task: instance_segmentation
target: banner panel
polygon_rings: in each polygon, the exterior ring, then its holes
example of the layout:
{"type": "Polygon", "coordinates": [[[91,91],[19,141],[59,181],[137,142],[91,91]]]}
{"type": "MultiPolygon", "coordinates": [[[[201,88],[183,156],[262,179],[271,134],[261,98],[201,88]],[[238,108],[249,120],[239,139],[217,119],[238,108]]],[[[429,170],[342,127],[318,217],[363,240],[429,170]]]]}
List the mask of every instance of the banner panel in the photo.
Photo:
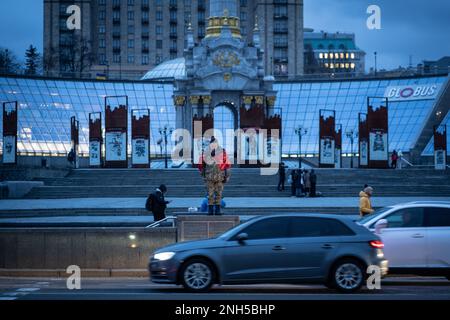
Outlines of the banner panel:
{"type": "Polygon", "coordinates": [[[388,161],[389,156],[388,151],[388,134],[381,130],[376,130],[371,132],[370,133],[370,138],[369,136],[370,146],[370,150],[369,152],[371,161],[388,161]]]}
{"type": "Polygon", "coordinates": [[[437,150],[434,152],[435,168],[437,170],[445,170],[446,168],[446,151],[444,150],[437,150]]]}
{"type": "Polygon", "coordinates": [[[106,149],[106,161],[127,161],[126,146],[126,136],[127,138],[126,132],[118,131],[113,132],[106,132],[106,145],[105,143],[106,149]]]}
{"type": "Polygon", "coordinates": [[[147,165],[149,162],[149,140],[147,139],[133,139],[132,142],[132,161],[133,165],[147,165]]]}
{"type": "Polygon", "coordinates": [[[329,138],[325,138],[320,140],[321,147],[320,148],[320,154],[321,164],[330,165],[335,165],[335,142],[333,139],[329,138]]]}
{"type": "Polygon", "coordinates": [[[364,140],[363,140],[359,142],[359,161],[360,166],[367,166],[368,164],[368,142],[364,140]]]}
{"type": "Polygon", "coordinates": [[[3,139],[3,163],[6,164],[15,164],[16,162],[16,136],[4,136],[3,139]]]}
{"type": "Polygon", "coordinates": [[[101,164],[101,142],[99,141],[90,141],[89,146],[89,165],[92,166],[100,166],[101,164]]]}

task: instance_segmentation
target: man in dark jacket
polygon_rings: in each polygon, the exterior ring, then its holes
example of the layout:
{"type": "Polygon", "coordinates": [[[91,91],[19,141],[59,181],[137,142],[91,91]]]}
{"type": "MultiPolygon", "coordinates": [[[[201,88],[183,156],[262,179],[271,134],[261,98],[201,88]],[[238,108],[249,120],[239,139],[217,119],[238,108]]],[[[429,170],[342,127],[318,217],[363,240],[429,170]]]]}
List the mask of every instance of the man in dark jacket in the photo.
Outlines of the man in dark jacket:
{"type": "Polygon", "coordinates": [[[285,184],[286,172],[285,165],[282,161],[279,166],[279,176],[278,191],[284,191],[285,189],[285,184]]]}
{"type": "Polygon", "coordinates": [[[165,211],[169,202],[165,200],[164,196],[167,191],[167,187],[165,185],[161,185],[150,197],[151,197],[151,211],[153,212],[154,218],[154,222],[159,221],[165,218],[165,211]]]}
{"type": "Polygon", "coordinates": [[[310,182],[310,197],[315,197],[316,195],[316,189],[317,177],[313,169],[312,169],[309,176],[310,182]]]}

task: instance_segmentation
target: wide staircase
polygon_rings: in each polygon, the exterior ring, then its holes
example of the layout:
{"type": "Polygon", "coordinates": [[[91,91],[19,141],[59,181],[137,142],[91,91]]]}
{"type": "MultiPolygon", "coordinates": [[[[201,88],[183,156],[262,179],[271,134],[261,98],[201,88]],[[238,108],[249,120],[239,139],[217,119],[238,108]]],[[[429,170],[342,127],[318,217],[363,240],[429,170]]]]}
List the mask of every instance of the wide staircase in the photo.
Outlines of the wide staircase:
{"type": "MultiPolygon", "coordinates": [[[[99,198],[124,198],[145,197],[162,183],[168,187],[168,197],[205,197],[206,190],[198,171],[193,169],[167,170],[132,169],[81,169],[71,171],[66,177],[38,179],[45,182],[45,186],[33,188],[25,197],[29,199],[99,198]]],[[[374,196],[431,196],[435,197],[444,196],[450,196],[450,171],[442,171],[412,169],[406,170],[354,169],[317,169],[317,190],[325,197],[356,197],[365,184],[373,186],[375,190],[374,196]]],[[[224,197],[286,197],[290,195],[290,186],[286,183],[286,189],[283,193],[277,191],[278,176],[266,176],[260,175],[260,169],[233,169],[230,181],[225,188],[224,197]]]]}

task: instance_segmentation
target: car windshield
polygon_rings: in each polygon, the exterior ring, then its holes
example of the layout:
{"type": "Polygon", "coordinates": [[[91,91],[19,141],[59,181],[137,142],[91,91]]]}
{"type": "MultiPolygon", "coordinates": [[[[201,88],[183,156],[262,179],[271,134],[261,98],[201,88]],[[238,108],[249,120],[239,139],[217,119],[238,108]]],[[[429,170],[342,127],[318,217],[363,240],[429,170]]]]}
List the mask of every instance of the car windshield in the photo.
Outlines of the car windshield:
{"type": "Polygon", "coordinates": [[[391,207],[383,207],[385,208],[381,208],[370,214],[366,215],[357,221],[359,224],[364,225],[364,224],[372,219],[377,216],[391,209],[391,207]]]}

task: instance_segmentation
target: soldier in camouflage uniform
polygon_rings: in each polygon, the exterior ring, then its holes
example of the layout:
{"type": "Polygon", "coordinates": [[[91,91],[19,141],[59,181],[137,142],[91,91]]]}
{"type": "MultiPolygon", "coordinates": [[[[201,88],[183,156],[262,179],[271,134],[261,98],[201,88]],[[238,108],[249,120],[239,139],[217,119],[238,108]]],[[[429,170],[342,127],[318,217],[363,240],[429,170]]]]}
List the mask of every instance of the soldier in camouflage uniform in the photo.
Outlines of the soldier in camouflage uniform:
{"type": "Polygon", "coordinates": [[[227,155],[225,149],[219,146],[218,141],[212,136],[209,146],[205,149],[199,162],[199,168],[207,188],[208,198],[208,215],[220,215],[221,202],[224,185],[229,180],[229,170],[231,166],[227,155]]]}

